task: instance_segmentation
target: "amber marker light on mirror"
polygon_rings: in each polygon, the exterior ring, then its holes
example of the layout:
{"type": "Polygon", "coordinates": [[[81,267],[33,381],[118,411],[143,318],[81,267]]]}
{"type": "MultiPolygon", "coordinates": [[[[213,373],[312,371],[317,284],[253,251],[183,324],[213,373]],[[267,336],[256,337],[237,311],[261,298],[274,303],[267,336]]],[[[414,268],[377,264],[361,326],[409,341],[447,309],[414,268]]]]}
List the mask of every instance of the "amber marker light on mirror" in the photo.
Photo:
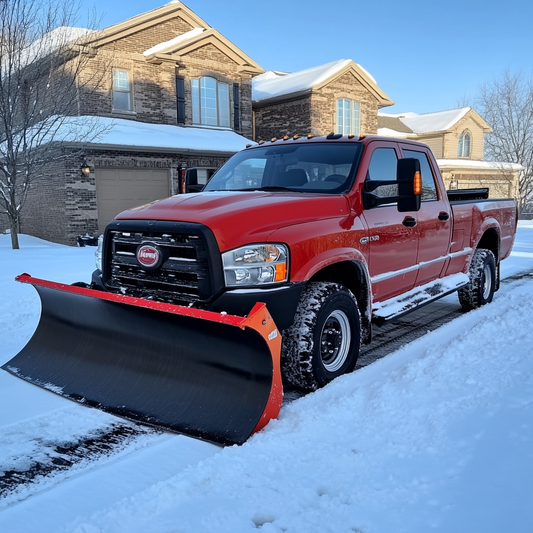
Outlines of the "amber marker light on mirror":
{"type": "Polygon", "coordinates": [[[413,191],[415,195],[420,195],[422,186],[421,179],[421,172],[417,171],[414,176],[413,187],[413,191]]]}

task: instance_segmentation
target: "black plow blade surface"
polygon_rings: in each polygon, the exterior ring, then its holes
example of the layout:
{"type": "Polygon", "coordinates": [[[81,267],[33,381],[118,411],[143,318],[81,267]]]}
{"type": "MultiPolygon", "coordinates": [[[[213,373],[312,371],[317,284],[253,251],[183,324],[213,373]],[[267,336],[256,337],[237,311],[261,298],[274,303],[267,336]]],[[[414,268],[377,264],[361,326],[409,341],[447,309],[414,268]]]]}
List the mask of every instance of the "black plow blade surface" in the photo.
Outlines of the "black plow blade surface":
{"type": "Polygon", "coordinates": [[[239,444],[278,414],[282,395],[279,373],[279,348],[272,349],[268,339],[280,340],[274,323],[261,318],[261,324],[269,329],[269,334],[261,333],[257,329],[231,324],[228,319],[246,320],[197,310],[200,317],[179,314],[181,307],[159,304],[165,311],[136,304],[133,298],[112,295],[122,301],[108,301],[107,293],[46,282],[49,286],[38,285],[35,278],[28,277],[25,282],[32,283],[40,295],[42,306],[41,318],[36,331],[27,346],[1,368],[25,380],[68,398],[129,419],[142,422],[222,445],[239,444]],[[210,315],[210,319],[203,319],[202,314],[210,315]]]}

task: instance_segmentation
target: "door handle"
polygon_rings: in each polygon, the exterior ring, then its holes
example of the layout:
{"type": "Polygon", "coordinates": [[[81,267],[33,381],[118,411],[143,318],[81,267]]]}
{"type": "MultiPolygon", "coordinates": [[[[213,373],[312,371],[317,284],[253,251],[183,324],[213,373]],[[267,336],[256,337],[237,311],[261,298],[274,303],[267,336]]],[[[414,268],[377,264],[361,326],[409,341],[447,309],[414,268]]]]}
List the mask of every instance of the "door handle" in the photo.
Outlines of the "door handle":
{"type": "Polygon", "coordinates": [[[438,218],[439,220],[444,221],[448,220],[450,217],[449,213],[443,211],[439,213],[438,218]]]}
{"type": "Polygon", "coordinates": [[[415,218],[408,216],[406,217],[405,217],[402,223],[404,226],[408,227],[412,227],[416,226],[417,222],[417,221],[415,218]]]}

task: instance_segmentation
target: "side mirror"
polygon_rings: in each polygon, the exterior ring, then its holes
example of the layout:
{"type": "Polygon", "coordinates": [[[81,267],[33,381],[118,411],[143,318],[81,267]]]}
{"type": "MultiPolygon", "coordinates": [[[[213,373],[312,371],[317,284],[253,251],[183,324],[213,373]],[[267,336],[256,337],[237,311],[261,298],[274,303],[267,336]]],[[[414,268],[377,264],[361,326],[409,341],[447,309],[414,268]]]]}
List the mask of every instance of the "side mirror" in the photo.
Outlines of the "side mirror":
{"type": "Polygon", "coordinates": [[[421,178],[420,163],[418,159],[413,158],[398,159],[396,180],[369,180],[365,181],[363,192],[363,201],[365,209],[371,209],[386,204],[397,202],[397,208],[399,212],[403,212],[416,211],[420,210],[421,200],[421,178]],[[390,185],[397,186],[398,190],[398,194],[394,196],[388,196],[382,197],[373,193],[377,188],[390,185]]]}
{"type": "Polygon", "coordinates": [[[421,206],[421,196],[422,186],[420,161],[415,158],[406,158],[398,160],[397,167],[397,180],[399,184],[398,212],[419,211],[421,206]]]}
{"type": "Polygon", "coordinates": [[[199,192],[203,189],[204,185],[198,184],[198,173],[196,168],[188,168],[183,170],[180,179],[180,184],[179,188],[181,193],[199,192]]]}
{"type": "Polygon", "coordinates": [[[206,185],[210,180],[216,171],[216,169],[208,168],[187,168],[181,170],[179,181],[179,193],[195,193],[202,192],[206,185]]]}

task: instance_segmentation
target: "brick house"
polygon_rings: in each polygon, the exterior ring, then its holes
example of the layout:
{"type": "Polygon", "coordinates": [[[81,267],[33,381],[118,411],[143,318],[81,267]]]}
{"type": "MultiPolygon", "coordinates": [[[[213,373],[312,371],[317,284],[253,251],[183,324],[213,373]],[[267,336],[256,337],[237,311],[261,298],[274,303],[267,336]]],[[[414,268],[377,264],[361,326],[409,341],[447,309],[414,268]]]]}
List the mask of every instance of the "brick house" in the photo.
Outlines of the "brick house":
{"type": "Polygon", "coordinates": [[[34,182],[21,217],[21,232],[57,242],[74,245],[79,234],[101,232],[109,220],[124,209],[176,193],[180,168],[200,167],[206,176],[234,153],[245,147],[252,135],[252,77],[265,72],[258,64],[179,1],[170,3],[84,37],[82,43],[90,59],[80,76],[90,78],[94,71],[104,68],[109,71],[95,92],[78,94],[77,122],[81,116],[113,127],[91,142],[62,147],[73,155],[52,168],[42,169],[43,176],[34,182]]]}
{"type": "Polygon", "coordinates": [[[298,134],[326,135],[332,132],[358,135],[377,134],[378,124],[378,109],[395,104],[380,88],[373,77],[362,67],[351,60],[344,59],[289,74],[270,71],[253,78],[254,140],[267,140],[273,137],[298,134]]]}
{"type": "Polygon", "coordinates": [[[515,164],[483,161],[484,143],[484,136],[492,131],[490,127],[476,111],[469,107],[455,109],[425,114],[408,113],[390,114],[380,112],[378,116],[379,134],[389,136],[412,139],[428,144],[432,149],[448,189],[488,187],[490,198],[507,197],[518,198],[518,180],[522,166],[515,164]]]}

